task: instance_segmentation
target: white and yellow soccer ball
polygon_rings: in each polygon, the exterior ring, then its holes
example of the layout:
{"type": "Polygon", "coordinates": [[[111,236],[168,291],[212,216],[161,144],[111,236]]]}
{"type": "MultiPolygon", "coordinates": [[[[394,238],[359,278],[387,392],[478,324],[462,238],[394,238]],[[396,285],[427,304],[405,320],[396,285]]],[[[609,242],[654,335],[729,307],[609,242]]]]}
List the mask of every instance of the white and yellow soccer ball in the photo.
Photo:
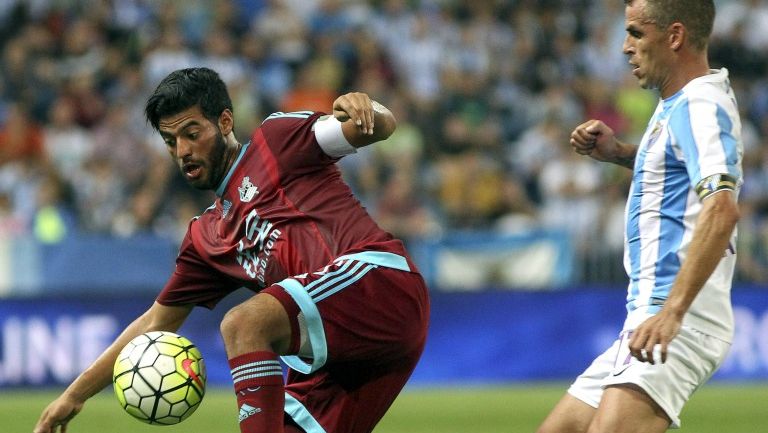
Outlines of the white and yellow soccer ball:
{"type": "Polygon", "coordinates": [[[179,423],[191,415],[199,406],[205,393],[206,375],[205,365],[199,349],[188,339],[172,332],[162,331],[154,331],[137,336],[122,349],[115,362],[113,373],[114,390],[120,404],[125,411],[137,419],[149,424],[168,425],[179,423]]]}

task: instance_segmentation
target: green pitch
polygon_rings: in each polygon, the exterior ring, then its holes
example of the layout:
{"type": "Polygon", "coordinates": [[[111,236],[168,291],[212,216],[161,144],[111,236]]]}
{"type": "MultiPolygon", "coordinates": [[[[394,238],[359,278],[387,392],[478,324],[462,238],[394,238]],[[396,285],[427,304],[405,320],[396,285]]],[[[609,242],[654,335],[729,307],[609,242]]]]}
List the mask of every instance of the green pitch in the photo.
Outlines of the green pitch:
{"type": "MultiPolygon", "coordinates": [[[[503,433],[534,432],[537,425],[564,392],[566,384],[482,388],[464,388],[408,389],[396,402],[374,433],[503,433]]],[[[238,432],[234,395],[224,389],[210,389],[197,413],[179,425],[166,427],[148,426],[134,420],[120,409],[112,392],[103,392],[87,403],[82,413],[70,423],[68,433],[215,433],[238,432]]],[[[682,416],[683,426],[681,433],[754,433],[766,431],[768,424],[768,384],[732,386],[712,384],[702,388],[689,404],[682,416]]],[[[39,413],[56,394],[52,392],[35,392],[13,391],[0,393],[0,431],[10,433],[30,433],[39,413]]]]}

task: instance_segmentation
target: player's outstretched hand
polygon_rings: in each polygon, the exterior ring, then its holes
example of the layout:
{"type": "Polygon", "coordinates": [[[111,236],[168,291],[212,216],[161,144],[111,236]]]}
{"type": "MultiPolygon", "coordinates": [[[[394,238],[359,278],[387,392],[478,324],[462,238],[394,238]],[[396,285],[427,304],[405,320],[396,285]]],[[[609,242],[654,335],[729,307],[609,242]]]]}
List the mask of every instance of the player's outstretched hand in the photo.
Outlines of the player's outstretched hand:
{"type": "Polygon", "coordinates": [[[612,162],[616,157],[619,151],[619,144],[615,138],[614,131],[604,123],[602,121],[593,119],[583,123],[575,128],[570,136],[570,143],[573,149],[578,153],[582,155],[587,155],[599,161],[607,161],[612,162]]]}
{"type": "Polygon", "coordinates": [[[66,394],[63,394],[48,405],[41,415],[32,433],[67,433],[67,423],[80,412],[83,406],[84,402],[78,400],[66,394]]]}
{"type": "Polygon", "coordinates": [[[374,131],[374,103],[367,94],[359,92],[352,92],[340,96],[333,102],[333,115],[341,122],[345,122],[350,119],[360,130],[364,134],[369,135],[373,135],[374,131]]]}

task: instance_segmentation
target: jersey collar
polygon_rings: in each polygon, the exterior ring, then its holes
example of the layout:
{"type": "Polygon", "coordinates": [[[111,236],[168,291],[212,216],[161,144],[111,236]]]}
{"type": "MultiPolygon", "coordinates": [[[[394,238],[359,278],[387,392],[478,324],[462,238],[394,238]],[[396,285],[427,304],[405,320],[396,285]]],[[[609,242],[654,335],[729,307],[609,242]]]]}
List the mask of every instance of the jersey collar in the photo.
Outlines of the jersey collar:
{"type": "Polygon", "coordinates": [[[230,168],[227,174],[222,181],[215,191],[217,196],[221,197],[225,191],[231,177],[238,166],[251,142],[248,142],[243,145],[240,150],[239,154],[237,158],[230,168]]]}

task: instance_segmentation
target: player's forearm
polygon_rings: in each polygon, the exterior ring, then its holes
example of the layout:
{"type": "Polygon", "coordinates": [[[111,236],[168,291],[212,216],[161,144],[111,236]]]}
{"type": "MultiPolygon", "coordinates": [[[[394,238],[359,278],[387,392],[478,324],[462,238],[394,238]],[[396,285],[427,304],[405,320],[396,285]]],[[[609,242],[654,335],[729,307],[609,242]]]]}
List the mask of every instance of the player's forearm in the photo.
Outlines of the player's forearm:
{"type": "Polygon", "coordinates": [[[132,322],[94,362],[84,371],[72,383],[65,392],[80,401],[84,401],[99,392],[111,383],[112,379],[113,366],[120,351],[130,340],[148,330],[150,321],[146,313],[132,322]]]}
{"type": "Polygon", "coordinates": [[[730,192],[721,192],[706,199],[704,208],[698,218],[686,259],[682,265],[669,296],[665,304],[664,309],[682,318],[722,258],[729,246],[730,239],[739,217],[738,210],[730,192]]]}
{"type": "Polygon", "coordinates": [[[617,149],[616,153],[610,161],[615,164],[622,166],[626,168],[633,169],[638,148],[638,146],[633,144],[623,142],[617,139],[616,138],[617,149]]]}
{"type": "Polygon", "coordinates": [[[132,322],[96,360],[69,386],[65,392],[81,401],[85,401],[111,383],[114,364],[119,353],[125,345],[135,337],[143,333],[157,330],[176,331],[187,317],[192,307],[167,307],[155,302],[151,308],[132,322]]]}

